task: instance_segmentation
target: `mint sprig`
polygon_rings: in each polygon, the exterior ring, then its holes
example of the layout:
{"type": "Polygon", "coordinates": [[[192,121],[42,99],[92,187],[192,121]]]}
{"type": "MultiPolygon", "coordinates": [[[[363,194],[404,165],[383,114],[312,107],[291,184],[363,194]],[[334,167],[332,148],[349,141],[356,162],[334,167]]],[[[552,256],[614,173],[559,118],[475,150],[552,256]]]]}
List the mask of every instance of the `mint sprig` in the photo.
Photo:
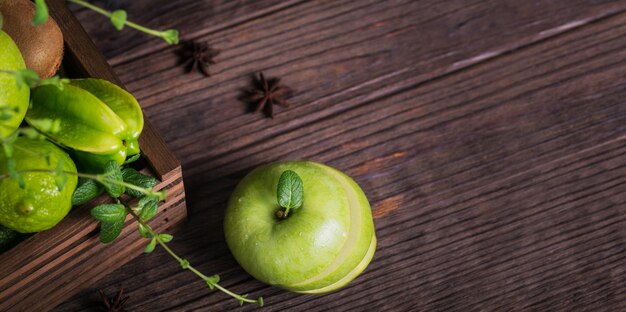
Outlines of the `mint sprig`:
{"type": "Polygon", "coordinates": [[[127,12],[123,10],[118,10],[111,12],[103,9],[85,1],[81,0],[66,0],[68,1],[83,6],[109,18],[114,27],[119,31],[120,30],[127,26],[145,33],[151,35],[161,38],[169,44],[174,45],[179,43],[179,32],[174,29],[170,29],[163,31],[156,30],[148,28],[127,20],[127,12]]]}
{"type": "Polygon", "coordinates": [[[277,189],[277,198],[279,205],[285,209],[282,218],[286,218],[288,215],[291,209],[297,210],[302,206],[304,197],[303,182],[296,172],[290,170],[286,170],[280,176],[277,189]]]}

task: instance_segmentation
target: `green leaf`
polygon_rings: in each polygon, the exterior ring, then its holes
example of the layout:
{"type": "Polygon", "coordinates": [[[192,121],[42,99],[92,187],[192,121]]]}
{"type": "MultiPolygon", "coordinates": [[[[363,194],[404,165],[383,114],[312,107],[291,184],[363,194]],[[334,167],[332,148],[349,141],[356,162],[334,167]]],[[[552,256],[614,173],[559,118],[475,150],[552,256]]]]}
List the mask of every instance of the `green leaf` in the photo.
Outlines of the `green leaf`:
{"type": "Polygon", "coordinates": [[[63,190],[68,180],[68,176],[67,175],[64,171],[64,165],[62,157],[59,161],[55,170],[55,182],[57,187],[59,191],[63,190]]]}
{"type": "Polygon", "coordinates": [[[278,202],[280,206],[287,209],[287,212],[290,209],[296,209],[300,208],[303,202],[303,183],[300,177],[295,172],[290,170],[285,170],[281,175],[279,179],[278,187],[277,192],[277,196],[278,202]]]}
{"type": "Polygon", "coordinates": [[[210,288],[210,289],[214,289],[216,284],[218,284],[220,280],[220,279],[219,275],[214,275],[210,276],[205,280],[207,284],[210,288]]]}
{"type": "Polygon", "coordinates": [[[16,165],[15,159],[11,158],[9,158],[6,165],[9,176],[19,184],[20,188],[24,189],[26,185],[25,186],[25,182],[23,178],[18,171],[16,165]]]}
{"type": "Polygon", "coordinates": [[[169,234],[159,234],[159,239],[165,243],[169,243],[173,238],[173,236],[169,234]]]}
{"type": "Polygon", "coordinates": [[[149,220],[155,216],[158,210],[158,201],[159,200],[154,197],[150,196],[148,197],[144,197],[139,200],[138,205],[141,210],[139,214],[140,218],[145,221],[149,220]]]}
{"type": "Polygon", "coordinates": [[[142,224],[140,223],[138,227],[139,235],[145,238],[151,238],[152,236],[148,228],[142,224]]]}
{"type": "Polygon", "coordinates": [[[179,34],[178,30],[173,29],[169,29],[162,32],[161,31],[161,36],[167,43],[171,45],[175,45],[179,43],[179,34]]]}
{"type": "Polygon", "coordinates": [[[122,164],[126,165],[134,162],[138,160],[141,156],[141,154],[136,154],[132,156],[125,160],[126,161],[122,164]]]}
{"type": "Polygon", "coordinates": [[[79,178],[78,185],[73,195],[72,200],[72,204],[73,206],[85,204],[100,195],[104,191],[104,187],[102,185],[91,179],[79,178]]]}
{"type": "Polygon", "coordinates": [[[186,269],[188,269],[190,265],[188,261],[189,260],[183,259],[180,262],[181,268],[185,270],[186,269]]]}
{"type": "Polygon", "coordinates": [[[111,197],[116,198],[120,197],[124,193],[125,187],[118,182],[123,182],[123,176],[119,165],[116,161],[112,160],[105,165],[105,172],[103,175],[104,179],[101,180],[101,183],[103,183],[107,192],[111,197]]]}
{"type": "Polygon", "coordinates": [[[111,13],[111,14],[110,18],[111,22],[115,28],[119,31],[121,31],[124,27],[127,20],[127,12],[124,10],[116,10],[111,13]]]}
{"type": "Polygon", "coordinates": [[[153,252],[156,246],[156,238],[152,238],[150,242],[146,247],[144,250],[145,253],[149,253],[153,252]]]}
{"type": "Polygon", "coordinates": [[[244,294],[242,295],[238,298],[237,298],[239,301],[240,306],[243,306],[244,302],[244,298],[245,300],[248,296],[248,294],[244,294]]]}
{"type": "Polygon", "coordinates": [[[101,222],[100,229],[100,241],[105,244],[109,243],[113,241],[118,237],[121,232],[124,225],[124,220],[119,220],[114,222],[101,222]]]}
{"type": "Polygon", "coordinates": [[[32,88],[36,87],[40,80],[39,76],[38,75],[35,71],[27,69],[21,69],[16,71],[15,71],[14,75],[16,84],[20,89],[25,86],[32,88]]]}
{"type": "MultiPolygon", "coordinates": [[[[151,190],[159,182],[155,178],[145,175],[132,168],[124,168],[122,171],[123,181],[138,186],[145,189],[151,190]]],[[[134,197],[140,198],[145,196],[145,194],[136,190],[131,189],[127,187],[126,193],[134,197]]]]}
{"type": "Polygon", "coordinates": [[[257,300],[257,304],[261,307],[265,306],[264,305],[264,302],[263,297],[259,297],[257,300]]]}
{"type": "Polygon", "coordinates": [[[34,17],[32,23],[35,25],[40,25],[44,24],[47,20],[49,15],[47,6],[44,0],[35,0],[35,12],[34,17]]]}
{"type": "Polygon", "coordinates": [[[120,204],[102,204],[95,207],[91,210],[91,215],[96,219],[103,222],[120,222],[118,221],[124,222],[126,217],[126,210],[124,205],[120,204]]]}

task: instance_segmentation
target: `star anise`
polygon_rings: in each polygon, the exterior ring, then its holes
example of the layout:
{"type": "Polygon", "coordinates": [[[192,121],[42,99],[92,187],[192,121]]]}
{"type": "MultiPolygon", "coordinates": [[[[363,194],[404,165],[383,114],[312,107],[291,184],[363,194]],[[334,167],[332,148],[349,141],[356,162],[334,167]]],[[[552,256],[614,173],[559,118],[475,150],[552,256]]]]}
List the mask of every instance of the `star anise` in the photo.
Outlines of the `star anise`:
{"type": "Polygon", "coordinates": [[[124,306],[129,298],[129,296],[123,297],[123,289],[120,289],[116,295],[113,299],[107,296],[102,290],[98,290],[98,291],[103,302],[102,303],[104,307],[106,312],[126,312],[124,306]]]}
{"type": "Polygon", "coordinates": [[[286,108],[290,106],[290,105],[285,98],[292,90],[288,87],[280,84],[280,78],[266,79],[263,73],[261,72],[257,81],[255,78],[256,89],[249,90],[243,99],[250,102],[255,102],[256,106],[254,110],[254,113],[260,112],[264,107],[270,118],[274,118],[274,112],[273,105],[278,105],[286,108]]]}
{"type": "Polygon", "coordinates": [[[201,43],[192,40],[183,42],[181,54],[182,63],[187,68],[187,72],[195,71],[199,71],[206,76],[211,76],[209,70],[209,66],[217,63],[213,60],[220,52],[220,50],[212,48],[207,42],[201,43]]]}

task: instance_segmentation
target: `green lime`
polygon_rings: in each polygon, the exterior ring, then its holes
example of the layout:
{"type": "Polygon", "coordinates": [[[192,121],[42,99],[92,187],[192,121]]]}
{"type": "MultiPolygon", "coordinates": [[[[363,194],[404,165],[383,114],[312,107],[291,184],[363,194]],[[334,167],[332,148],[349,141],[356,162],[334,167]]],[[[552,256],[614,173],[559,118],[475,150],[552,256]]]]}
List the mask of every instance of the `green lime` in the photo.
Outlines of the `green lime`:
{"type": "MultiPolygon", "coordinates": [[[[0,72],[0,139],[5,138],[15,131],[19,126],[24,118],[29,104],[30,89],[25,86],[18,88],[14,76],[8,73],[4,73],[0,72]]],[[[19,69],[25,69],[26,65],[18,48],[12,39],[4,32],[0,29],[0,70],[7,71],[15,71],[19,69]]]]}
{"type": "MultiPolygon", "coordinates": [[[[16,167],[25,182],[25,189],[20,188],[19,183],[11,178],[0,179],[0,224],[22,233],[28,233],[37,232],[49,229],[62,220],[67,214],[71,208],[72,196],[77,184],[77,176],[73,174],[66,174],[67,181],[61,191],[57,186],[57,176],[53,173],[61,162],[63,171],[67,172],[76,173],[76,167],[71,158],[62,150],[48,141],[36,140],[20,137],[14,142],[14,158],[16,162],[16,167]],[[34,170],[49,170],[53,172],[25,172],[34,170]]],[[[0,155],[0,175],[7,174],[7,160],[4,155],[0,155]]]]}

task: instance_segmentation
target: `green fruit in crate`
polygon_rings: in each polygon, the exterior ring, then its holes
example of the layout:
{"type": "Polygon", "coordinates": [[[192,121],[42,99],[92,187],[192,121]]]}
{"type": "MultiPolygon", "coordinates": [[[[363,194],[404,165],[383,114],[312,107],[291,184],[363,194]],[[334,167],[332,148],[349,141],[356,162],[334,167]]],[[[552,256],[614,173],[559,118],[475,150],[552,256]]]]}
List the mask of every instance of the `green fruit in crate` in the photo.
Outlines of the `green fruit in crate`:
{"type": "Polygon", "coordinates": [[[375,252],[376,240],[370,206],[361,188],[348,176],[330,167],[312,162],[298,161],[275,163],[257,168],[245,177],[236,188],[230,199],[226,213],[224,226],[226,241],[235,258],[248,273],[266,283],[299,293],[324,293],[339,289],[355,278],[367,267],[375,252]],[[302,180],[304,197],[300,208],[292,212],[284,219],[278,218],[277,186],[282,173],[289,170],[295,172],[302,180]]]}
{"type": "MultiPolygon", "coordinates": [[[[0,72],[0,139],[6,138],[18,128],[25,116],[29,103],[30,89],[26,86],[18,87],[15,80],[14,76],[8,73],[0,72]]],[[[0,70],[5,71],[15,71],[21,69],[25,69],[26,65],[18,48],[12,39],[4,32],[0,29],[0,70]]]]}
{"type": "MultiPolygon", "coordinates": [[[[20,137],[14,143],[13,159],[15,159],[17,172],[21,172],[21,176],[24,182],[24,188],[20,188],[19,182],[12,178],[5,178],[0,181],[0,224],[10,229],[23,233],[37,232],[49,229],[63,219],[71,209],[72,196],[77,184],[76,168],[72,160],[67,153],[48,141],[36,140],[20,137]],[[61,162],[63,171],[73,173],[66,175],[67,179],[60,191],[57,185],[56,174],[49,172],[22,172],[32,170],[49,170],[53,172],[61,162]]],[[[0,176],[9,173],[6,169],[8,161],[5,155],[0,153],[0,176]]]]}
{"type": "Polygon", "coordinates": [[[26,121],[57,144],[69,149],[78,162],[79,167],[86,171],[98,172],[103,170],[107,162],[114,160],[121,165],[127,157],[139,153],[138,138],[143,128],[144,123],[142,111],[136,100],[130,93],[107,81],[89,78],[72,80],[63,90],[53,86],[44,86],[36,88],[33,92],[32,105],[26,117],[26,121]],[[59,127],[49,127],[54,123],[59,127]]]}
{"type": "Polygon", "coordinates": [[[21,52],[27,68],[34,71],[42,78],[48,78],[54,76],[58,69],[63,59],[63,50],[64,42],[62,33],[58,25],[50,15],[44,24],[38,25],[33,24],[36,8],[34,3],[29,0],[0,0],[0,13],[3,17],[3,23],[2,27],[5,32],[9,34],[21,52]]]}

